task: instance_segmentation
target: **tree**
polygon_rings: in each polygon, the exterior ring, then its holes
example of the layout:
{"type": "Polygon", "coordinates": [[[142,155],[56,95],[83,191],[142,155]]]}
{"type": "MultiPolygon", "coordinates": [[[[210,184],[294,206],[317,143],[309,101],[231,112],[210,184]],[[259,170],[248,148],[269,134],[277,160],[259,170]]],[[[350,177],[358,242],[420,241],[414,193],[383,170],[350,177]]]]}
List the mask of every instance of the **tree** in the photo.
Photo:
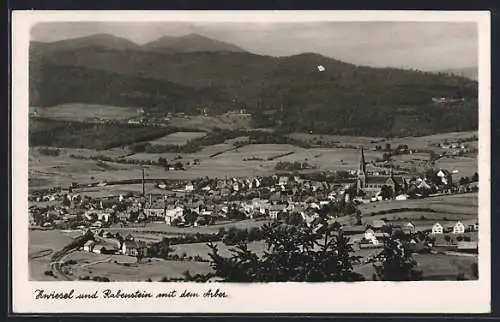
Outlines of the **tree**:
{"type": "Polygon", "coordinates": [[[377,257],[380,262],[373,264],[376,272],[375,276],[377,280],[386,281],[403,281],[422,280],[422,272],[415,269],[417,263],[412,257],[409,251],[405,250],[404,246],[400,240],[394,238],[386,237],[384,240],[384,248],[381,253],[377,257]]]}
{"type": "Polygon", "coordinates": [[[226,282],[284,282],[288,281],[305,282],[348,281],[359,281],[364,280],[361,275],[353,271],[352,263],[357,257],[350,255],[353,251],[348,239],[343,236],[341,231],[335,231],[328,229],[322,234],[315,233],[312,228],[290,226],[274,223],[265,225],[261,228],[266,245],[266,250],[261,257],[248,249],[247,243],[242,243],[230,251],[234,254],[230,257],[224,257],[219,254],[217,246],[213,244],[208,244],[212,251],[211,256],[211,266],[214,271],[214,275],[226,282]]]}
{"type": "Polygon", "coordinates": [[[305,224],[304,223],[304,220],[301,214],[296,212],[294,212],[286,216],[285,222],[290,225],[296,225],[296,226],[305,224]]]}
{"type": "Polygon", "coordinates": [[[381,191],[380,193],[383,199],[392,199],[393,197],[393,191],[391,187],[386,185],[384,185],[381,187],[381,191]]]}
{"type": "Polygon", "coordinates": [[[195,212],[189,209],[185,209],[184,212],[184,221],[188,224],[194,224],[198,217],[198,214],[195,212]]]}
{"type": "Polygon", "coordinates": [[[259,240],[262,238],[262,234],[260,228],[257,227],[253,227],[249,229],[248,234],[248,241],[254,241],[259,240]]]}
{"type": "Polygon", "coordinates": [[[177,162],[176,162],[174,166],[176,170],[182,170],[184,169],[183,164],[179,161],[177,162]]]}
{"type": "Polygon", "coordinates": [[[471,179],[472,182],[477,182],[479,180],[478,175],[478,174],[479,173],[475,172],[471,179]]]}
{"type": "Polygon", "coordinates": [[[65,195],[62,201],[62,206],[70,206],[71,203],[68,197],[68,195],[65,195]]]}
{"type": "Polygon", "coordinates": [[[233,220],[242,220],[246,218],[246,216],[243,212],[239,210],[234,207],[231,207],[229,210],[227,215],[228,219],[233,220]]]}

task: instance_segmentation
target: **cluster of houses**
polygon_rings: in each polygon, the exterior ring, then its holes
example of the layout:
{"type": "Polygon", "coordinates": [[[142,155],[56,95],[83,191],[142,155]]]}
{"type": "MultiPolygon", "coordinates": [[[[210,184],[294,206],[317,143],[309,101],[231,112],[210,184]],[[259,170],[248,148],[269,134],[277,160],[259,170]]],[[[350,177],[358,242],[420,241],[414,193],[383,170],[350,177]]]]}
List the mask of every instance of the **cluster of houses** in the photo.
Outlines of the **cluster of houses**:
{"type": "Polygon", "coordinates": [[[81,250],[98,254],[111,254],[115,255],[118,254],[136,257],[141,256],[146,257],[148,253],[148,245],[144,241],[138,240],[130,234],[126,238],[121,238],[109,232],[105,232],[104,230],[100,230],[99,232],[94,234],[95,240],[90,240],[85,243],[81,250]]]}
{"type": "MultiPolygon", "coordinates": [[[[386,175],[367,172],[363,149],[361,149],[359,169],[346,178],[334,182],[307,180],[299,176],[287,175],[263,177],[212,179],[206,178],[183,183],[160,194],[122,195],[103,198],[92,198],[73,191],[71,187],[66,191],[49,190],[42,193],[33,193],[29,199],[35,201],[56,201],[45,207],[31,206],[29,212],[31,225],[64,229],[105,228],[113,224],[121,223],[125,225],[142,222],[161,222],[171,225],[207,225],[222,221],[263,218],[274,219],[284,219],[291,214],[299,214],[303,222],[313,225],[323,211],[333,204],[343,202],[371,202],[387,199],[403,200],[414,197],[423,197],[424,193],[451,191],[452,173],[445,170],[436,170],[430,175],[413,178],[396,175],[391,171],[386,175]]],[[[445,229],[437,223],[432,230],[432,234],[439,234],[445,229]]],[[[463,191],[470,191],[474,182],[468,182],[463,191]]],[[[457,232],[461,226],[457,223],[457,232]]]]}
{"type": "MultiPolygon", "coordinates": [[[[457,250],[463,250],[468,251],[473,250],[477,250],[477,240],[471,240],[471,238],[463,237],[466,233],[478,231],[478,223],[472,224],[467,226],[460,221],[457,221],[453,226],[448,225],[445,227],[438,222],[434,224],[430,230],[426,228],[417,228],[414,223],[409,222],[402,226],[391,226],[391,228],[397,229],[401,232],[406,235],[414,236],[415,233],[420,232],[431,237],[435,241],[433,245],[429,244],[428,246],[441,247],[449,248],[450,246],[457,250]],[[455,237],[459,241],[451,245],[448,243],[441,242],[448,233],[455,237]]],[[[362,236],[358,243],[360,248],[376,248],[383,247],[383,240],[390,235],[386,228],[388,227],[383,220],[374,220],[372,223],[366,226],[362,236]]],[[[416,238],[412,238],[408,241],[412,244],[416,244],[419,242],[416,238]]]]}
{"type": "MultiPolygon", "coordinates": [[[[427,176],[414,178],[392,175],[375,175],[366,171],[363,152],[361,151],[360,167],[357,171],[357,177],[351,177],[338,182],[333,182],[306,180],[298,176],[282,176],[215,179],[199,180],[187,183],[183,186],[154,195],[122,195],[103,198],[93,198],[74,192],[71,188],[67,191],[48,191],[44,193],[35,193],[30,196],[31,201],[57,201],[49,207],[30,206],[30,223],[34,226],[56,227],[65,223],[74,228],[90,227],[101,228],[117,222],[125,223],[147,221],[161,221],[171,225],[183,224],[187,213],[195,214],[196,220],[188,224],[201,225],[232,219],[232,213],[237,212],[250,219],[261,217],[277,219],[284,214],[294,212],[301,214],[305,222],[313,221],[321,209],[332,202],[340,201],[364,203],[388,199],[402,200],[447,190],[452,182],[452,174],[445,170],[437,170],[431,178],[427,176]],[[384,189],[390,191],[389,196],[384,195],[384,189]]],[[[458,187],[460,192],[477,190],[477,182],[469,182],[458,187]]]]}

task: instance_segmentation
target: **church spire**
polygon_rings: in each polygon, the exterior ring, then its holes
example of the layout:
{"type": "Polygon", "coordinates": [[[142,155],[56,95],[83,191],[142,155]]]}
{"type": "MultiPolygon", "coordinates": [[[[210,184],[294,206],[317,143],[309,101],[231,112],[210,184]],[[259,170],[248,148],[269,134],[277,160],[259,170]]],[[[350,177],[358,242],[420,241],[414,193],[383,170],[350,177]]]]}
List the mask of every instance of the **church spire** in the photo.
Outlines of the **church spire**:
{"type": "Polygon", "coordinates": [[[363,147],[361,147],[360,156],[360,160],[359,169],[363,174],[366,173],[366,164],[364,155],[364,151],[363,147]]]}

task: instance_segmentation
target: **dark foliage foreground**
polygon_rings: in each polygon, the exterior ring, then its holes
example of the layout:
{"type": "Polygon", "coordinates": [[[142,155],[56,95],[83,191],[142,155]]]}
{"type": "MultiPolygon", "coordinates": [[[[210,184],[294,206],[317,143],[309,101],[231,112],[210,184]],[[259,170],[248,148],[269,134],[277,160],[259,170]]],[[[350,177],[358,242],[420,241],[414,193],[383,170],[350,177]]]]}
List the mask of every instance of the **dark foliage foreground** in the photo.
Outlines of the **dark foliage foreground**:
{"type": "MultiPolygon", "coordinates": [[[[353,265],[359,257],[352,255],[353,251],[348,238],[344,236],[338,225],[328,225],[312,228],[305,226],[298,227],[275,223],[262,226],[262,231],[266,246],[264,254],[258,254],[249,250],[246,242],[241,243],[231,250],[233,255],[229,257],[221,256],[216,245],[209,242],[211,263],[214,273],[206,275],[205,278],[197,277],[196,281],[205,281],[212,278],[218,281],[230,282],[352,282],[365,280],[362,275],[354,271],[353,265]]],[[[380,255],[381,260],[376,269],[376,279],[381,280],[402,281],[422,278],[414,268],[416,264],[411,257],[410,253],[405,253],[395,241],[389,240],[380,255]]]]}

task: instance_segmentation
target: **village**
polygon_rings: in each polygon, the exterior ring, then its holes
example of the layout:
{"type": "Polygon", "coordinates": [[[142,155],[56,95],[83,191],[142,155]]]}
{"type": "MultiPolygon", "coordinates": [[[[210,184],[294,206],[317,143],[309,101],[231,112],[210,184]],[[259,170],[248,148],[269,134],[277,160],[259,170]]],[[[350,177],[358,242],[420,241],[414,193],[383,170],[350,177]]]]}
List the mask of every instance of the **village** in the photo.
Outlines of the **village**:
{"type": "MultiPolygon", "coordinates": [[[[371,170],[361,147],[359,154],[359,167],[342,173],[337,180],[312,180],[299,175],[273,175],[268,177],[220,178],[208,178],[156,182],[155,191],[161,189],[162,193],[147,192],[143,171],[142,192],[94,197],[85,194],[85,185],[72,185],[66,189],[55,189],[32,192],[29,197],[30,203],[29,214],[31,230],[57,230],[78,235],[92,234],[92,238],[79,246],[79,251],[96,254],[128,256],[138,261],[154,258],[176,261],[208,262],[207,254],[174,254],[168,250],[171,245],[186,245],[220,241],[229,246],[244,242],[257,242],[261,239],[259,227],[268,222],[279,222],[289,225],[305,225],[319,231],[325,223],[338,225],[349,239],[355,251],[365,255],[358,264],[366,264],[376,259],[376,251],[383,247],[385,237],[396,235],[407,243],[409,248],[416,252],[438,252],[449,255],[476,256],[478,245],[477,233],[478,225],[477,216],[463,215],[453,218],[439,217],[439,213],[427,205],[436,200],[478,194],[478,176],[455,179],[452,171],[444,169],[431,169],[420,175],[400,173],[391,168],[371,170]],[[409,217],[391,217],[391,213],[397,214],[414,211],[409,217]],[[383,209],[371,213],[365,210],[378,205],[383,209]]],[[[73,270],[66,270],[66,277],[73,270]]]]}

